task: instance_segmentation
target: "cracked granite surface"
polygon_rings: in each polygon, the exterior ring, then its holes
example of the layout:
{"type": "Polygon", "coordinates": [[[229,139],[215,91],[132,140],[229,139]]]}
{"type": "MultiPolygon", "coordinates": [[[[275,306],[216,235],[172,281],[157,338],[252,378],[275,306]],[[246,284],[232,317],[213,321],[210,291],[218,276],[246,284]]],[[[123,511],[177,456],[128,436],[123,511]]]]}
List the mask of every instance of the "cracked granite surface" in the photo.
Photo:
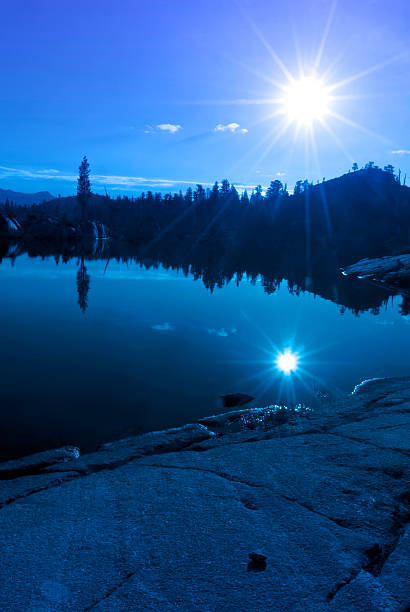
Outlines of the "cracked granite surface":
{"type": "Polygon", "coordinates": [[[255,419],[251,409],[203,419],[195,424],[163,432],[156,432],[103,445],[99,451],[79,457],[73,446],[0,465],[0,610],[186,610],[381,611],[404,611],[410,608],[410,526],[410,378],[371,380],[342,401],[293,418],[287,422],[255,419]],[[248,571],[249,554],[257,550],[267,557],[264,571],[248,571]]]}

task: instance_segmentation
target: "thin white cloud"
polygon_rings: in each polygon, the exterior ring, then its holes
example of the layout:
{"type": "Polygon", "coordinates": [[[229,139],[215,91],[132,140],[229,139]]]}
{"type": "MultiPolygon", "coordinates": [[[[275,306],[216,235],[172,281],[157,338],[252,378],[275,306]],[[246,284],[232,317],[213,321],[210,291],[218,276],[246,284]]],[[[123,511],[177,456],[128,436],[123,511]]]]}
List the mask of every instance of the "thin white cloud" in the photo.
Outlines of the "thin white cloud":
{"type": "MultiPolygon", "coordinates": [[[[93,174],[90,176],[92,185],[99,186],[108,186],[113,190],[119,190],[151,188],[168,189],[177,188],[183,186],[190,186],[195,187],[198,183],[205,187],[211,187],[214,183],[197,180],[192,180],[161,178],[149,178],[137,176],[109,175],[93,174]]],[[[45,180],[70,182],[75,185],[77,180],[77,175],[62,174],[60,171],[53,169],[27,170],[25,169],[0,166],[0,180],[10,178],[17,178],[29,180],[45,180]]],[[[246,189],[251,190],[254,186],[235,183],[235,187],[240,191],[246,189]]]]}
{"type": "MultiPolygon", "coordinates": [[[[234,185],[237,191],[240,193],[246,190],[247,192],[251,192],[255,189],[256,185],[248,185],[235,183],[234,185]]],[[[263,192],[264,190],[265,192],[266,188],[267,187],[262,185],[263,192]]]]}
{"type": "Polygon", "coordinates": [[[77,177],[74,175],[63,175],[59,173],[59,171],[53,169],[35,170],[27,170],[19,168],[12,168],[4,166],[0,166],[0,179],[5,178],[14,177],[30,179],[56,179],[63,180],[76,181],[77,177]]]}
{"type": "Polygon", "coordinates": [[[410,155],[410,150],[402,149],[398,149],[400,150],[393,150],[392,149],[391,154],[396,155],[410,155]]]}
{"type": "Polygon", "coordinates": [[[198,181],[192,181],[175,179],[159,178],[150,179],[145,177],[131,176],[107,175],[92,175],[90,177],[92,184],[107,185],[113,188],[120,189],[138,187],[145,187],[172,188],[180,185],[193,186],[200,184],[206,187],[210,187],[213,183],[206,183],[198,181]]]}
{"type": "Polygon", "coordinates": [[[156,126],[159,130],[168,132],[173,133],[175,133],[182,129],[182,126],[178,124],[164,123],[166,124],[160,124],[156,126]]]}
{"type": "MultiPolygon", "coordinates": [[[[194,186],[201,184],[206,187],[210,186],[213,184],[205,182],[163,178],[149,178],[137,176],[107,175],[93,174],[91,177],[92,184],[97,185],[109,186],[112,188],[122,189],[142,187],[147,187],[170,188],[181,185],[194,186]]],[[[77,181],[77,175],[72,175],[62,174],[56,169],[49,170],[45,169],[35,170],[30,170],[0,166],[0,180],[9,178],[34,179],[44,179],[75,182],[77,181]]]]}
{"type": "Polygon", "coordinates": [[[241,128],[239,123],[234,122],[232,122],[228,124],[217,124],[215,128],[214,129],[215,132],[221,132],[244,133],[242,134],[248,133],[248,129],[244,128],[241,128]]]}
{"type": "Polygon", "coordinates": [[[238,123],[233,122],[225,125],[221,124],[217,124],[217,125],[214,129],[214,131],[219,132],[231,131],[232,132],[236,131],[240,126],[238,123]]]}
{"type": "Polygon", "coordinates": [[[287,174],[284,172],[278,172],[277,171],[276,176],[281,177],[283,177],[287,174]]]}

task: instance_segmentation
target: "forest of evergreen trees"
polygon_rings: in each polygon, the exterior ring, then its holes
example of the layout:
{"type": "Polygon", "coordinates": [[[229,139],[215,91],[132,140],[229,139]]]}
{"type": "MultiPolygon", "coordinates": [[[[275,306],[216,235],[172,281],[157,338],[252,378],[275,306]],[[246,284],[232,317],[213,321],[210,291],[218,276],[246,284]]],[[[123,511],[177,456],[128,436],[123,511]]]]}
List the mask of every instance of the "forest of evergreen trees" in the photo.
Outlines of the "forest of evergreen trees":
{"type": "MultiPolygon", "coordinates": [[[[386,166],[383,170],[370,163],[360,170],[354,165],[352,171],[340,177],[314,185],[306,181],[297,181],[292,196],[279,180],[272,181],[265,193],[259,185],[249,196],[246,191],[242,195],[226,179],[207,190],[200,185],[184,193],[166,194],[146,192],[135,198],[100,196],[92,193],[88,175],[89,167],[86,161],[84,177],[80,173],[77,197],[60,198],[27,207],[7,203],[1,206],[0,213],[15,220],[22,230],[12,238],[18,240],[18,250],[36,256],[52,255],[65,261],[76,256],[81,262],[77,279],[81,308],[85,310],[89,281],[84,259],[99,257],[136,261],[146,266],[161,264],[167,267],[177,268],[201,278],[208,289],[221,286],[233,278],[240,279],[244,275],[251,279],[261,278],[266,292],[273,293],[285,277],[293,291],[311,290],[354,310],[376,309],[388,298],[388,294],[366,290],[357,285],[352,293],[351,284],[343,282],[338,269],[363,257],[391,254],[410,250],[410,191],[395,174],[393,166],[386,166]],[[95,251],[95,223],[105,226],[111,238],[95,251]]],[[[409,308],[407,299],[402,309],[407,314],[409,308]]]]}
{"type": "Polygon", "coordinates": [[[88,163],[86,157],[86,179],[80,177],[77,197],[60,198],[29,207],[17,206],[7,202],[0,211],[16,219],[21,226],[21,239],[29,243],[35,241],[50,242],[61,251],[66,243],[82,241],[92,221],[98,222],[106,227],[112,240],[130,243],[136,252],[161,258],[183,254],[186,259],[199,253],[213,260],[227,258],[234,263],[246,261],[272,264],[283,259],[304,262],[307,277],[324,257],[333,259],[338,266],[347,265],[363,257],[390,254],[407,249],[410,243],[410,189],[401,183],[392,166],[379,169],[371,162],[360,170],[355,163],[352,171],[338,178],[316,184],[298,180],[292,196],[279,180],[272,181],[264,193],[259,185],[249,196],[246,191],[241,194],[226,179],[207,190],[200,185],[183,193],[165,194],[148,192],[134,198],[101,196],[91,193],[88,163]]]}

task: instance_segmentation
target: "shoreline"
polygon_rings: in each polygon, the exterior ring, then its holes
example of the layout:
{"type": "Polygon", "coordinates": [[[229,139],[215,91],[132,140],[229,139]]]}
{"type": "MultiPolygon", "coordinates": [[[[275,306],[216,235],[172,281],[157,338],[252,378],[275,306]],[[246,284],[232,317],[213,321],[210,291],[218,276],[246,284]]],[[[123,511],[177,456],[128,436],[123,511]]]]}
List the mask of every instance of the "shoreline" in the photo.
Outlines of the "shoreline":
{"type": "MultiPolygon", "coordinates": [[[[81,452],[81,448],[74,444],[67,444],[60,447],[50,448],[8,459],[0,460],[0,480],[6,479],[4,475],[8,472],[23,473],[43,469],[57,464],[80,459],[105,451],[111,452],[127,446],[134,447],[149,445],[155,450],[155,440],[158,439],[158,448],[162,447],[164,438],[177,439],[180,434],[185,439],[190,440],[188,432],[192,432],[192,443],[199,442],[210,437],[242,431],[263,428],[268,429],[290,424],[294,427],[297,422],[308,417],[316,420],[328,413],[331,406],[337,405],[345,400],[326,400],[313,409],[304,405],[299,405],[289,408],[287,406],[274,404],[262,407],[239,408],[198,418],[194,422],[163,429],[149,431],[104,442],[97,444],[94,449],[81,452]]],[[[355,385],[351,392],[346,393],[346,398],[354,395],[365,386],[373,381],[392,380],[385,377],[366,379],[355,385]]]]}
{"type": "Polygon", "coordinates": [[[78,457],[73,446],[53,452],[59,456],[30,456],[16,465],[0,465],[0,534],[2,543],[0,609],[93,610],[207,610],[233,609],[246,612],[273,609],[295,611],[405,611],[410,604],[409,572],[410,544],[410,377],[370,380],[342,400],[278,423],[266,409],[244,409],[204,418],[193,424],[103,444],[98,451],[78,457]]]}

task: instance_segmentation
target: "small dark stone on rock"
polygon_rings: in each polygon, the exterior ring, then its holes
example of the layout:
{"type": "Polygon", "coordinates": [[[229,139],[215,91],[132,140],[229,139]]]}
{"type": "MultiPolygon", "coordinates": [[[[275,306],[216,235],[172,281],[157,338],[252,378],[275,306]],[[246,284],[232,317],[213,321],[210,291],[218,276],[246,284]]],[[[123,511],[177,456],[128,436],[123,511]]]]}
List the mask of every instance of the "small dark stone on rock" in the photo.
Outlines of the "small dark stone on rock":
{"type": "Polygon", "coordinates": [[[248,555],[251,560],[248,564],[248,571],[264,571],[266,568],[266,562],[267,556],[262,553],[263,552],[258,551],[254,551],[248,555]]]}
{"type": "Polygon", "coordinates": [[[385,556],[384,556],[382,547],[376,542],[373,546],[365,551],[369,559],[369,562],[365,569],[368,571],[375,571],[380,570],[385,560],[385,556]]]}

